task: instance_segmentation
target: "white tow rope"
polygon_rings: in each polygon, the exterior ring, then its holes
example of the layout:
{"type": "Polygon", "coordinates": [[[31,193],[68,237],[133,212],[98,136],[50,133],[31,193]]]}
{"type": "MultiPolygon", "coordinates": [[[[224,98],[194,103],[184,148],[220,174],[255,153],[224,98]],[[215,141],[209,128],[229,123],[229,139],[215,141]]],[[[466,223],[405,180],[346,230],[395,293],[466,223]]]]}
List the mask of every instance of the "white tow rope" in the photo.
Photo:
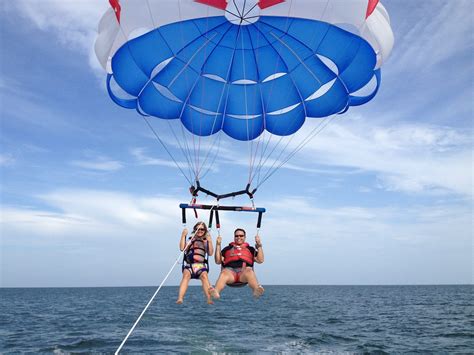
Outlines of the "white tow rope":
{"type": "Polygon", "coordinates": [[[194,236],[193,236],[185,247],[180,253],[167,274],[153,295],[139,316],[118,348],[115,353],[115,355],[118,355],[124,345],[145,313],[164,284],[176,265],[191,243],[193,242],[194,236]]]}

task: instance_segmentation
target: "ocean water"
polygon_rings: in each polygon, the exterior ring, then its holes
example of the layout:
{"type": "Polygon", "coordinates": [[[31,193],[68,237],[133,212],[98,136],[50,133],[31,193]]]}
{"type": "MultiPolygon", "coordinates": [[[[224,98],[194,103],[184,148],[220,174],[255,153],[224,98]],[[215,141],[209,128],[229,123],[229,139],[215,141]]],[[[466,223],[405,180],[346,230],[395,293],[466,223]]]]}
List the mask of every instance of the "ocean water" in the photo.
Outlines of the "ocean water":
{"type": "MultiPolygon", "coordinates": [[[[265,296],[254,301],[248,288],[234,289],[226,288],[222,294],[222,299],[213,305],[206,305],[200,286],[190,287],[183,305],[175,305],[177,287],[164,287],[124,347],[122,353],[344,353],[401,353],[412,352],[435,353],[474,353],[473,285],[455,286],[267,286],[265,296]]],[[[0,353],[110,353],[114,352],[154,292],[154,287],[130,288],[60,288],[0,289],[0,353]]]]}

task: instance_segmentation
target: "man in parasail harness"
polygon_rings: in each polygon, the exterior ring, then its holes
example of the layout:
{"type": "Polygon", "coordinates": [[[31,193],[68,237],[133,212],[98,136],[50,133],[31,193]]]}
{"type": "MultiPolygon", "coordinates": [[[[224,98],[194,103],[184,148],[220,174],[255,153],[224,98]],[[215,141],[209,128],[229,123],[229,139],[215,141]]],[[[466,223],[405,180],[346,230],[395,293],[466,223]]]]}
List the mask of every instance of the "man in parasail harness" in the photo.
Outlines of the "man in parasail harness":
{"type": "Polygon", "coordinates": [[[246,236],[245,230],[238,228],[234,231],[234,241],[220,251],[221,239],[219,235],[216,240],[216,245],[215,262],[222,265],[222,269],[214,289],[212,286],[208,291],[214,299],[220,299],[220,292],[224,289],[226,285],[233,287],[249,285],[253,292],[254,297],[258,298],[264,293],[264,289],[258,282],[253,268],[254,262],[259,263],[264,263],[264,254],[261,241],[258,235],[255,238],[256,243],[255,248],[250,246],[245,242],[246,236]]]}

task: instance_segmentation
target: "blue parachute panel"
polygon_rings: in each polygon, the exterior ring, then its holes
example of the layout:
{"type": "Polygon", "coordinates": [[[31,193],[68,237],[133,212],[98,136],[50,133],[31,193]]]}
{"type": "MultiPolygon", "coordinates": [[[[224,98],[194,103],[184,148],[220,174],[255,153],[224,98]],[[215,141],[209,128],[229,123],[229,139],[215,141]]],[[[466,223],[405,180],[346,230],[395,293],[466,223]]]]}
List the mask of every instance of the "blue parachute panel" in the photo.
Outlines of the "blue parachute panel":
{"type": "Polygon", "coordinates": [[[173,52],[168,47],[166,42],[157,29],[144,35],[130,41],[129,44],[130,54],[133,54],[132,59],[142,70],[147,77],[149,77],[156,66],[165,60],[173,56],[173,52]],[[156,54],[150,51],[150,45],[154,48],[163,48],[160,52],[156,54]],[[136,60],[135,58],[140,58],[140,60],[136,60]]]}
{"type": "Polygon", "coordinates": [[[174,95],[183,101],[186,101],[187,97],[199,78],[200,77],[198,73],[192,69],[185,63],[176,58],[175,58],[161,71],[157,74],[153,80],[163,86],[168,88],[174,95]]]}
{"type": "Polygon", "coordinates": [[[149,83],[142,92],[138,99],[139,105],[142,111],[147,113],[149,115],[162,118],[163,119],[174,119],[179,118],[182,109],[183,103],[168,98],[161,93],[154,87],[153,83],[149,83]]]}
{"type": "Polygon", "coordinates": [[[115,54],[112,59],[112,67],[114,79],[121,88],[129,94],[134,96],[138,96],[140,92],[149,80],[148,76],[143,71],[137,64],[128,46],[124,45],[115,54]]]}
{"type": "Polygon", "coordinates": [[[213,134],[221,130],[222,126],[222,114],[210,114],[203,112],[198,111],[194,108],[186,106],[183,111],[181,118],[181,122],[189,131],[195,135],[202,136],[208,136],[213,134]]]}
{"type": "Polygon", "coordinates": [[[340,112],[346,108],[348,103],[348,97],[346,89],[341,80],[336,78],[330,89],[323,95],[315,99],[307,101],[305,103],[308,117],[324,117],[335,114],[340,112]]]}
{"type": "MultiPolygon", "coordinates": [[[[195,25],[194,20],[186,20],[186,21],[174,23],[163,26],[158,29],[166,41],[169,47],[174,53],[178,53],[179,51],[197,38],[198,38],[202,35],[198,27],[195,25]]],[[[159,48],[150,47],[150,51],[159,51],[159,48]]]]}
{"type": "Polygon", "coordinates": [[[259,76],[259,81],[262,81],[274,74],[279,73],[288,73],[288,69],[286,65],[275,49],[271,45],[267,45],[259,48],[255,51],[255,57],[257,65],[259,76]]]}
{"type": "Polygon", "coordinates": [[[291,76],[296,85],[299,89],[303,99],[306,99],[315,93],[321,86],[335,78],[337,76],[332,71],[325,66],[319,58],[313,56],[313,57],[308,58],[291,73],[291,76]]]}
{"type": "Polygon", "coordinates": [[[189,98],[189,104],[203,110],[217,113],[218,112],[222,113],[224,110],[227,94],[227,85],[222,82],[210,79],[206,77],[200,77],[198,80],[196,85],[193,89],[189,98]],[[209,91],[215,93],[214,95],[208,95],[209,91]]]}
{"type": "Polygon", "coordinates": [[[264,121],[262,116],[255,117],[249,118],[238,118],[226,115],[224,119],[223,128],[222,128],[225,133],[231,137],[238,140],[245,141],[252,140],[258,137],[263,132],[264,128],[264,121]]]}
{"type": "Polygon", "coordinates": [[[234,59],[232,63],[232,69],[230,79],[231,82],[242,80],[248,80],[256,82],[259,80],[258,75],[257,68],[255,60],[254,51],[246,49],[248,50],[236,50],[234,54],[234,59]]]}
{"type": "Polygon", "coordinates": [[[268,113],[279,110],[283,109],[301,102],[301,98],[300,95],[295,87],[291,77],[289,75],[285,75],[279,78],[266,82],[261,85],[262,98],[264,103],[265,111],[268,113]]]}
{"type": "Polygon", "coordinates": [[[291,111],[279,114],[266,115],[266,130],[273,134],[281,136],[285,136],[290,135],[294,133],[299,130],[304,123],[306,117],[303,104],[299,106],[291,110],[291,111]]]}
{"type": "Polygon", "coordinates": [[[262,106],[262,102],[259,85],[252,84],[250,85],[229,85],[229,94],[227,98],[226,113],[234,115],[261,115],[263,111],[262,106]]]}
{"type": "Polygon", "coordinates": [[[227,82],[229,75],[231,69],[232,61],[234,54],[234,50],[230,48],[218,46],[214,48],[213,52],[209,55],[206,62],[202,68],[202,74],[205,75],[211,74],[217,76],[227,82]],[[227,65],[223,65],[224,62],[227,65]]]}

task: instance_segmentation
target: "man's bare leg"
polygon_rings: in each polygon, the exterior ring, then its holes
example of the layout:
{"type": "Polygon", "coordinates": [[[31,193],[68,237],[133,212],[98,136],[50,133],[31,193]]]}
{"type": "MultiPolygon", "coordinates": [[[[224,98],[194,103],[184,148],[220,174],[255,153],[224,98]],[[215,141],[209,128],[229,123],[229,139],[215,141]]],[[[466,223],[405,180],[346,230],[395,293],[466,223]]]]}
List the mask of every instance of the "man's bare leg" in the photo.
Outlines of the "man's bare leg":
{"type": "Polygon", "coordinates": [[[221,272],[214,288],[210,287],[209,291],[213,299],[219,299],[220,297],[220,292],[224,289],[226,285],[234,282],[234,278],[233,274],[230,270],[224,269],[221,272]]]}
{"type": "Polygon", "coordinates": [[[246,270],[241,274],[240,279],[243,282],[247,282],[249,287],[252,289],[253,295],[256,299],[263,295],[264,292],[264,288],[260,285],[259,284],[254,271],[250,268],[246,268],[246,270]]]}

